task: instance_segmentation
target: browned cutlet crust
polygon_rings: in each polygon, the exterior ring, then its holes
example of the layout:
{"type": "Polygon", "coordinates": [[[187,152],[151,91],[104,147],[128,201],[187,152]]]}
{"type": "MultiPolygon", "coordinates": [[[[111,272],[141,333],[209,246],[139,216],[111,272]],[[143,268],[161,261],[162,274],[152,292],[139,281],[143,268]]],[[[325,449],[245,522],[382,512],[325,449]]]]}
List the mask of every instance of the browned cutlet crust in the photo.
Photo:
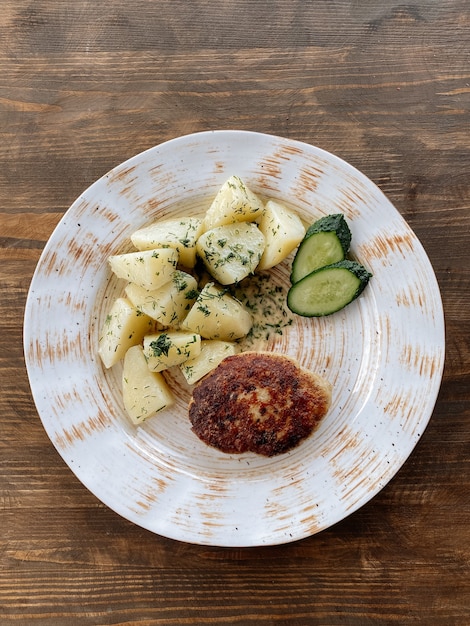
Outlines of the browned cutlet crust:
{"type": "Polygon", "coordinates": [[[244,352],[227,358],[195,386],[189,408],[189,416],[194,433],[207,444],[227,453],[240,453],[248,451],[267,456],[271,456],[287,452],[312,433],[328,410],[331,402],[331,386],[325,379],[300,367],[296,360],[281,354],[265,352],[244,352]]]}

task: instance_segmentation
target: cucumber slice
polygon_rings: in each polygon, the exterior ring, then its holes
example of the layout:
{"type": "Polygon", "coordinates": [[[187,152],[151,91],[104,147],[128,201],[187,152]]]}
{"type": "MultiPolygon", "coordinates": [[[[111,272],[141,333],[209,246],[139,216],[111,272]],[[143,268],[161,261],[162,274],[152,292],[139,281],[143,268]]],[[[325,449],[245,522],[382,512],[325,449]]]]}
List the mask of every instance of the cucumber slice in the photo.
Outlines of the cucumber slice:
{"type": "Polygon", "coordinates": [[[344,259],[349,249],[351,241],[351,233],[343,214],[332,214],[319,219],[309,227],[304,238],[299,247],[293,262],[290,282],[295,283],[318,268],[338,262],[344,259]]]}
{"type": "Polygon", "coordinates": [[[290,310],[299,315],[307,317],[316,317],[329,315],[340,310],[358,297],[364,289],[372,276],[363,266],[356,262],[348,260],[344,260],[337,263],[320,268],[315,270],[293,285],[288,292],[287,303],[290,310]]]}

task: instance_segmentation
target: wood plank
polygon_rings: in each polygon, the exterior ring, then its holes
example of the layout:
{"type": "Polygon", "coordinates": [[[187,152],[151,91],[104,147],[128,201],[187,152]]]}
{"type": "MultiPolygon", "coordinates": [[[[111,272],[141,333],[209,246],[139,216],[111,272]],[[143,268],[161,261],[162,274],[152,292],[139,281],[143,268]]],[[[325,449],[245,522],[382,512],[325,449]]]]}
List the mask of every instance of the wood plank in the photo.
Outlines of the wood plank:
{"type": "Polygon", "coordinates": [[[470,309],[468,254],[470,218],[470,16],[468,0],[365,1],[301,2],[232,0],[216,3],[203,1],[93,0],[3,0],[0,23],[0,471],[0,624],[43,624],[47,626],[185,624],[247,624],[297,626],[320,624],[357,626],[419,623],[450,626],[470,623],[469,527],[470,309]],[[103,504],[82,485],[57,453],[43,428],[31,396],[23,357],[22,320],[30,281],[44,245],[65,211],[89,185],[121,162],[150,147],[183,134],[220,128],[238,128],[280,135],[314,144],[350,162],[378,185],[416,232],[434,267],[441,290],[446,318],[447,354],[443,382],[431,421],[410,457],[390,483],[368,504],[326,531],[293,544],[249,549],[195,546],[157,536],[128,522],[103,504]]]}

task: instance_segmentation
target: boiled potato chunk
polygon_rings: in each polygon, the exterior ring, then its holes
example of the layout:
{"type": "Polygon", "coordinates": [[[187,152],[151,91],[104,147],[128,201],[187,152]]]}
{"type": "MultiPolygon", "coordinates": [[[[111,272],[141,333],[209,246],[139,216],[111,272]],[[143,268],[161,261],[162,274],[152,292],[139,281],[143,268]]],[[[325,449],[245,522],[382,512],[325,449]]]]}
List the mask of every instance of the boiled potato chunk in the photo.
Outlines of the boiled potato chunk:
{"type": "Polygon", "coordinates": [[[259,228],[264,235],[266,244],[258,268],[260,270],[268,269],[276,265],[286,258],[301,242],[305,234],[306,230],[298,215],[280,203],[270,199],[266,204],[261,218],[259,222],[259,228]]]}
{"type": "Polygon", "coordinates": [[[151,250],[126,253],[109,257],[109,261],[111,268],[115,275],[130,282],[135,283],[144,289],[153,290],[158,288],[170,280],[178,261],[178,253],[176,249],[172,248],[162,248],[151,250]]]}
{"type": "Polygon", "coordinates": [[[164,248],[170,246],[178,251],[180,264],[188,268],[193,268],[196,261],[196,242],[202,231],[202,218],[190,217],[181,217],[183,218],[170,219],[158,221],[148,226],[134,232],[131,236],[132,243],[139,250],[148,250],[158,248],[164,248]]]}
{"type": "Polygon", "coordinates": [[[182,324],[180,328],[200,334],[204,339],[219,339],[225,341],[231,341],[246,336],[251,329],[253,321],[251,315],[242,303],[212,283],[207,283],[201,292],[182,324]]]}
{"type": "Polygon", "coordinates": [[[151,334],[144,337],[143,346],[144,353],[149,371],[159,372],[179,364],[190,358],[197,356],[201,350],[201,336],[195,332],[170,331],[151,334]]]}
{"type": "Polygon", "coordinates": [[[217,227],[208,231],[201,235],[197,243],[197,252],[210,274],[219,282],[224,285],[232,284],[241,280],[254,272],[262,256],[265,246],[265,237],[255,223],[235,223],[217,227]]]}
{"type": "Polygon", "coordinates": [[[144,289],[134,283],[130,283],[126,288],[126,295],[133,305],[139,310],[158,322],[163,326],[170,326],[176,328],[185,317],[196,299],[198,294],[196,278],[180,270],[176,270],[173,274],[168,282],[158,289],[150,291],[144,289]]]}
{"type": "Polygon", "coordinates": [[[201,351],[199,355],[184,362],[180,367],[185,378],[188,384],[194,384],[221,363],[223,359],[240,351],[238,344],[231,342],[215,340],[203,340],[201,343],[201,351]]]}
{"type": "Polygon", "coordinates": [[[145,334],[152,330],[154,323],[152,319],[134,307],[127,298],[117,298],[113,304],[104,322],[99,338],[99,346],[98,353],[105,367],[109,368],[122,359],[130,347],[141,342],[145,334]]]}
{"type": "Polygon", "coordinates": [[[203,232],[219,226],[236,222],[255,221],[262,211],[263,207],[263,203],[258,196],[249,189],[239,177],[235,176],[231,176],[222,186],[219,190],[207,211],[203,223],[203,232]]]}
{"type": "Polygon", "coordinates": [[[141,344],[130,348],[126,353],[124,360],[122,378],[123,401],[126,410],[132,422],[137,425],[156,413],[174,404],[174,397],[162,374],[149,371],[141,344]]]}

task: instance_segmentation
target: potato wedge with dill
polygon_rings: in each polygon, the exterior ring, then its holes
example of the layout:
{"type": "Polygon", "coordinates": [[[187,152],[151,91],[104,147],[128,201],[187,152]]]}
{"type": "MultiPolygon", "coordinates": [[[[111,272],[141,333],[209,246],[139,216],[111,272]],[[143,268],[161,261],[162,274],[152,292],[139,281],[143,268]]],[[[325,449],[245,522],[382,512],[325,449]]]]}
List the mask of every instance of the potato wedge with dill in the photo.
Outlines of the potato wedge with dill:
{"type": "Polygon", "coordinates": [[[206,213],[203,222],[203,232],[219,226],[239,222],[251,222],[256,220],[260,215],[263,209],[263,202],[239,177],[234,175],[229,178],[222,186],[217,193],[206,213]]]}
{"type": "Polygon", "coordinates": [[[140,424],[156,413],[174,404],[174,397],[162,374],[149,371],[144,353],[141,345],[137,345],[130,348],[126,353],[124,360],[122,378],[123,402],[127,413],[134,424],[140,424]]]}
{"type": "Polygon", "coordinates": [[[171,247],[176,249],[179,254],[179,263],[186,268],[193,268],[196,261],[196,243],[198,238],[202,231],[202,218],[192,217],[184,217],[180,218],[161,220],[134,232],[131,236],[131,241],[137,250],[149,250],[158,248],[171,247]]]}
{"type": "Polygon", "coordinates": [[[257,269],[262,270],[271,268],[283,261],[300,243],[304,238],[306,230],[298,215],[277,201],[272,200],[268,200],[262,213],[259,223],[259,228],[265,238],[265,248],[257,269]]]}
{"type": "Polygon", "coordinates": [[[200,237],[197,243],[197,252],[210,274],[222,285],[232,284],[242,280],[254,272],[259,263],[265,248],[265,237],[255,223],[236,223],[217,227],[206,232],[200,237]]]}
{"type": "Polygon", "coordinates": [[[198,295],[197,282],[194,277],[177,269],[172,275],[170,280],[157,290],[148,291],[134,283],[130,283],[125,290],[127,297],[137,309],[155,320],[163,326],[177,328],[186,316],[198,295]]]}
{"type": "Polygon", "coordinates": [[[126,253],[109,257],[109,263],[112,270],[117,277],[124,279],[137,284],[144,289],[150,290],[159,288],[162,285],[169,281],[176,268],[178,261],[178,253],[176,249],[170,248],[163,248],[152,250],[126,253]]]}
{"type": "Polygon", "coordinates": [[[130,347],[141,342],[145,334],[152,331],[154,323],[152,319],[140,311],[126,298],[121,297],[115,300],[105,319],[100,332],[99,339],[98,353],[104,365],[108,369],[114,365],[123,358],[130,347]]]}
{"type": "Polygon", "coordinates": [[[195,332],[173,331],[162,332],[151,334],[145,336],[143,342],[143,349],[149,371],[160,372],[170,368],[198,355],[201,350],[201,336],[195,332]]]}
{"type": "Polygon", "coordinates": [[[251,315],[242,303],[221,288],[212,283],[208,283],[202,290],[182,324],[181,329],[197,333],[206,339],[219,339],[225,341],[233,341],[247,335],[251,329],[253,321],[251,315]]]}
{"type": "Polygon", "coordinates": [[[201,343],[201,351],[199,355],[188,360],[180,365],[181,370],[188,384],[194,384],[216,367],[227,357],[241,352],[238,343],[216,340],[203,340],[201,343]]]}

